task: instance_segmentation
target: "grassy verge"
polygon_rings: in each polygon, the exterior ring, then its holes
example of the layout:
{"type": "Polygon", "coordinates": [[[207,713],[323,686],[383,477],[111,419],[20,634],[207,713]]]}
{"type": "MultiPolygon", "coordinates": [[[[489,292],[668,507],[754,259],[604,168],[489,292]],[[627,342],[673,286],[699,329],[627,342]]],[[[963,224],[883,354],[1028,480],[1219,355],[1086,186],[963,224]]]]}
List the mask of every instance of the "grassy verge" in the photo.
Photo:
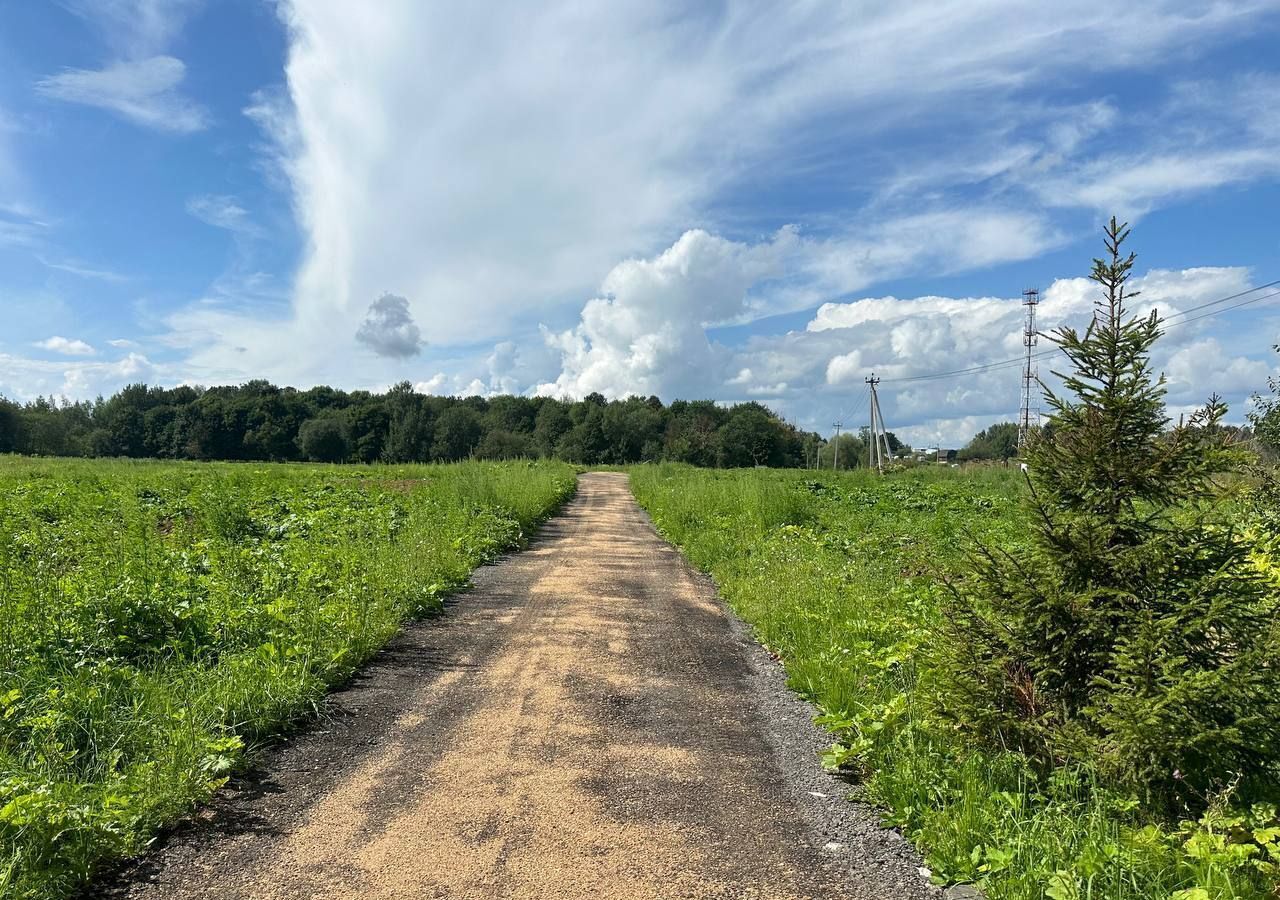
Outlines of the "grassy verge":
{"type": "Polygon", "coordinates": [[[295,466],[0,460],[0,897],[55,898],[69,894],[102,860],[138,852],[153,832],[212,794],[249,747],[306,715],[327,691],[385,643],[406,619],[438,610],[443,596],[465,585],[474,567],[521,543],[574,489],[572,468],[558,463],[467,463],[458,465],[354,468],[295,466]]]}
{"type": "Polygon", "coordinates": [[[862,471],[844,474],[758,470],[716,472],[663,464],[632,469],[632,488],[663,534],[681,547],[693,564],[715,576],[725,598],[783,660],[793,687],[817,703],[836,739],[826,761],[858,772],[863,789],[922,850],[938,882],[977,882],[996,900],[1171,898],[1178,900],[1275,897],[1275,878],[1265,867],[1280,860],[1280,829],[1267,829],[1275,809],[1236,814],[1218,805],[1198,822],[1156,821],[1144,816],[1134,799],[1111,789],[1087,771],[1061,769],[1044,778],[1015,753],[981,752],[960,738],[946,717],[946,698],[937,685],[943,581],[961,571],[966,545],[974,538],[1008,546],[1018,542],[1017,472],[997,469],[968,473],[923,468],[882,480],[862,471]]]}

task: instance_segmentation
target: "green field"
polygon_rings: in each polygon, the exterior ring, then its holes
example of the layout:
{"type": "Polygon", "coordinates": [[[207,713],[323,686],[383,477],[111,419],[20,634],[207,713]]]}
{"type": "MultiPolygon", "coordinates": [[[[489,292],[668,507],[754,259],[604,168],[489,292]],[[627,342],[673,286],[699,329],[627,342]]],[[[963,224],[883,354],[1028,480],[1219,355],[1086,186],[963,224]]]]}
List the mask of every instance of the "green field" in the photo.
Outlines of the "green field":
{"type": "Polygon", "coordinates": [[[314,710],[322,695],[386,642],[405,620],[438,610],[443,596],[466,585],[472,568],[519,544],[573,492],[573,470],[559,463],[468,463],[455,465],[351,468],[291,465],[36,461],[0,456],[0,897],[64,897],[100,862],[139,851],[157,828],[190,810],[219,786],[247,750],[314,710]]]}
{"type": "Polygon", "coordinates": [[[954,470],[916,469],[881,479],[870,474],[752,470],[716,472],[663,464],[633,469],[632,488],[663,534],[681,547],[694,564],[714,575],[725,598],[785,664],[792,686],[818,705],[836,741],[826,760],[854,774],[857,793],[879,804],[922,850],[938,882],[979,882],[992,898],[1050,898],[1054,900],[1148,898],[1194,899],[1275,897],[1280,843],[1274,806],[1262,805],[1242,814],[1214,805],[1197,822],[1143,813],[1135,798],[1077,767],[1044,774],[1015,753],[978,750],[949,714],[942,676],[946,579],[961,577],[967,551],[977,540],[1012,549],[1023,539],[1018,499],[1024,489],[1016,469],[954,470]]]}
{"type": "MultiPolygon", "coordinates": [[[[386,642],[404,621],[439,610],[442,597],[465,586],[474,567],[523,540],[573,492],[573,470],[564,464],[523,462],[391,467],[42,461],[0,456],[0,896],[48,899],[68,896],[101,863],[141,851],[154,833],[209,797],[250,752],[313,712],[323,695],[386,642]]],[[[716,579],[724,596],[786,666],[792,685],[821,708],[834,740],[826,762],[851,774],[851,792],[874,803],[919,846],[938,882],[977,882],[993,899],[1274,898],[1280,834],[1273,806],[1237,810],[1224,800],[1186,819],[1146,811],[1130,793],[1077,765],[1044,772],[1016,753],[982,749],[948,712],[946,641],[947,582],[965,577],[967,551],[979,542],[1014,550],[1024,539],[1023,484],[1016,469],[915,469],[890,475],[754,469],[719,471],[668,464],[631,468],[632,488],[664,534],[716,579]]],[[[1249,526],[1258,566],[1275,578],[1279,527],[1260,518],[1249,526]]]]}

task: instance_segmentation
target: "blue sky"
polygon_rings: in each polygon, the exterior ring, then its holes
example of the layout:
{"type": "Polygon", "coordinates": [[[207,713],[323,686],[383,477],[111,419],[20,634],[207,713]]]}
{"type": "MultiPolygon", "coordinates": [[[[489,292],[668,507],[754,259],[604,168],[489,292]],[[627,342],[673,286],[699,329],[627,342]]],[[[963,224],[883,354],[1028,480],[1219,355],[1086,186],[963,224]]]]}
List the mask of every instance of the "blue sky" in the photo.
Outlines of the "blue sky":
{"type": "MultiPolygon", "coordinates": [[[[858,406],[866,373],[904,378],[1017,356],[1022,286],[1043,289],[1043,326],[1083,322],[1092,296],[1083,276],[1109,213],[1131,220],[1147,300],[1168,315],[1280,277],[1280,61],[1280,3],[1020,3],[977,0],[871,11],[819,0],[806,4],[512,3],[473,9],[403,0],[356,5],[336,0],[68,0],[0,6],[0,395],[90,397],[134,382],[214,384],[265,377],[281,383],[379,389],[402,379],[439,393],[643,394],[763,401],[814,428],[858,406]]],[[[1277,299],[1171,330],[1157,353],[1175,413],[1220,390],[1237,412],[1276,370],[1277,299]]],[[[1017,371],[998,370],[967,379],[884,384],[889,426],[918,443],[953,443],[1017,410],[1017,371]]]]}

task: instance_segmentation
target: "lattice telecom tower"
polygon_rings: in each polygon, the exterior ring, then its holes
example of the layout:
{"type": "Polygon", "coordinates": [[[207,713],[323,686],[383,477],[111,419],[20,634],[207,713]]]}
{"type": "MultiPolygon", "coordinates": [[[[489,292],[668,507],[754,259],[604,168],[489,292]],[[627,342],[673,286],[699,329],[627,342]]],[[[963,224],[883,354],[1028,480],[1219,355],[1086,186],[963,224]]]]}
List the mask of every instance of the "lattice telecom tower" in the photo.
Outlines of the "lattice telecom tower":
{"type": "Polygon", "coordinates": [[[1034,366],[1034,350],[1037,344],[1036,311],[1039,300],[1039,291],[1035,288],[1023,290],[1025,360],[1022,377],[1021,405],[1018,423],[1018,448],[1024,447],[1032,426],[1039,426],[1039,409],[1035,409],[1033,423],[1032,395],[1038,380],[1038,374],[1034,366]]]}

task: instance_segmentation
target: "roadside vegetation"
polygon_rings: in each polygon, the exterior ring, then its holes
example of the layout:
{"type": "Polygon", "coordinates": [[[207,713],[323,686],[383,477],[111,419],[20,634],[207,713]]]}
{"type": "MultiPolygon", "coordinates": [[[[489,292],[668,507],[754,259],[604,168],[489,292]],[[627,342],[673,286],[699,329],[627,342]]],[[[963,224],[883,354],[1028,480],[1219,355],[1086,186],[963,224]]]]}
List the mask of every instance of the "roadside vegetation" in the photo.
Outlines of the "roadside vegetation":
{"type": "MultiPolygon", "coordinates": [[[[1002,468],[974,472],[918,468],[881,479],[869,473],[713,472],[669,464],[635,468],[631,476],[634,491],[664,535],[680,546],[694,564],[714,575],[723,595],[785,666],[792,686],[818,706],[835,740],[824,761],[853,775],[857,794],[887,809],[887,822],[899,826],[921,849],[939,883],[977,882],[996,900],[1092,898],[1274,898],[1280,860],[1280,821],[1264,797],[1248,803],[1233,779],[1216,784],[1191,807],[1170,809],[1144,807],[1141,793],[1078,760],[1047,766],[1030,756],[980,742],[957,719],[950,666],[956,653],[946,621],[953,598],[947,585],[965,577],[974,541],[1012,549],[1028,548],[1018,472],[1002,468]]],[[[1270,556],[1258,549],[1257,564],[1274,574],[1270,556]]]]}
{"type": "Polygon", "coordinates": [[[446,594],[466,586],[472,568],[519,544],[573,492],[574,475],[566,464],[526,462],[359,468],[166,463],[47,461],[0,457],[0,897],[63,898],[103,861],[139,852],[157,829],[210,796],[250,749],[313,711],[324,694],[382,646],[405,620],[435,612],[446,594]]]}
{"type": "MultiPolygon", "coordinates": [[[[725,597],[783,661],[794,687],[816,703],[835,739],[825,762],[854,776],[863,792],[921,848],[938,883],[977,882],[996,900],[1276,898],[1280,893],[1280,568],[1275,481],[1230,442],[1218,400],[1175,425],[1165,418],[1163,382],[1148,369],[1147,353],[1160,334],[1158,317],[1131,317],[1126,282],[1134,260],[1120,251],[1127,231],[1113,220],[1092,276],[1101,293],[1093,323],[1083,334],[1066,328],[1053,336],[1066,355],[1062,394],[1048,394],[1049,426],[1026,450],[1027,477],[1016,468],[905,470],[880,480],[869,473],[706,472],[677,466],[637,467],[631,483],[661,531],[718,580],[725,597]]],[[[1280,404],[1263,401],[1254,422],[1261,438],[1279,432],[1280,404]]]]}

